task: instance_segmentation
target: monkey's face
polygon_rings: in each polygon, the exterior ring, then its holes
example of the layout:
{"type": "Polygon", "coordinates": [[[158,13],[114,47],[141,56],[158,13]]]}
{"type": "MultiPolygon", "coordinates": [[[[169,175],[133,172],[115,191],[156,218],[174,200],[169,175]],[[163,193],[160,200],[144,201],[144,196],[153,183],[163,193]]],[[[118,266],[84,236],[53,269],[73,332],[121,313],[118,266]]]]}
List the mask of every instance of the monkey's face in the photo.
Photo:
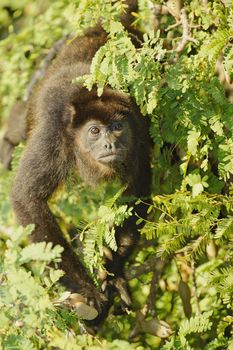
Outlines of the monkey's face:
{"type": "Polygon", "coordinates": [[[123,164],[127,159],[128,154],[131,147],[131,143],[132,137],[130,128],[128,123],[126,119],[118,120],[110,120],[107,124],[102,122],[103,121],[92,119],[94,120],[90,120],[81,127],[79,131],[79,143],[81,143],[83,152],[90,157],[96,162],[113,167],[119,164],[123,164]]]}

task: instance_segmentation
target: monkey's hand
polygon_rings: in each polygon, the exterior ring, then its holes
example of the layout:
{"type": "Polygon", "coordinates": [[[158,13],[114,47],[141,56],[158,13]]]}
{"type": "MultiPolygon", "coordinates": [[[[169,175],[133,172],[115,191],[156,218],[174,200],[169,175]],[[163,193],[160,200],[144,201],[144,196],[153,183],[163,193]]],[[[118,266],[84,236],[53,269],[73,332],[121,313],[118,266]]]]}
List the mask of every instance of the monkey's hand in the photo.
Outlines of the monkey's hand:
{"type": "Polygon", "coordinates": [[[98,324],[106,318],[109,307],[107,297],[102,293],[93,285],[91,281],[87,281],[86,276],[79,276],[79,278],[74,274],[71,279],[67,274],[62,278],[62,283],[71,293],[68,301],[68,305],[74,308],[80,318],[86,320],[89,324],[93,325],[98,324]]]}

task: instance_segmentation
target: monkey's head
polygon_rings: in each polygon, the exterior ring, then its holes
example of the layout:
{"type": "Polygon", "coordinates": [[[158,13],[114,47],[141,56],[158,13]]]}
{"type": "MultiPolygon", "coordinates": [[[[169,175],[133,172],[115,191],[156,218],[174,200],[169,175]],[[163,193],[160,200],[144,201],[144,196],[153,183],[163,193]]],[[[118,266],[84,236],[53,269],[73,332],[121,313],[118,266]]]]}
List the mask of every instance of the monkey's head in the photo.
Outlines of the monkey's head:
{"type": "Polygon", "coordinates": [[[131,99],[125,94],[114,91],[107,87],[99,98],[95,90],[89,91],[83,88],[72,104],[74,109],[72,127],[74,131],[76,154],[76,159],[78,171],[83,179],[90,183],[95,183],[102,179],[106,180],[116,177],[124,178],[128,176],[129,168],[132,175],[132,163],[138,162],[133,158],[137,148],[135,141],[140,131],[138,127],[138,123],[135,119],[143,119],[132,105],[131,99]]]}
{"type": "Polygon", "coordinates": [[[127,121],[124,117],[120,118],[118,117],[119,120],[111,119],[106,123],[101,120],[95,119],[91,119],[80,128],[79,137],[79,142],[82,146],[83,151],[89,155],[95,162],[112,167],[115,165],[123,163],[127,160],[127,158],[131,145],[131,140],[132,140],[130,127],[127,121]]]}

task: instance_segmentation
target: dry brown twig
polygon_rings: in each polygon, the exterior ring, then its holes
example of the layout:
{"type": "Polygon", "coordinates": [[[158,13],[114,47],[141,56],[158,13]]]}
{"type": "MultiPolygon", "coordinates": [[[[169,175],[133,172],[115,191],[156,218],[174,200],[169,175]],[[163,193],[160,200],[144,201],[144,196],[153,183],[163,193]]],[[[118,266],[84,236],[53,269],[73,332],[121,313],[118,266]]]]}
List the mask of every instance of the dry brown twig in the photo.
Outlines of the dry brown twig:
{"type": "Polygon", "coordinates": [[[181,21],[179,21],[174,24],[169,26],[164,30],[167,32],[179,26],[180,24],[181,26],[181,21]]]}
{"type": "Polygon", "coordinates": [[[197,44],[197,40],[191,37],[191,36],[189,32],[189,25],[187,15],[185,8],[182,8],[180,12],[180,17],[182,28],[183,31],[181,40],[175,50],[177,52],[182,52],[188,42],[192,42],[196,44],[197,44]]]}
{"type": "Polygon", "coordinates": [[[165,4],[164,6],[169,13],[173,16],[176,22],[175,24],[169,26],[165,31],[167,32],[181,25],[182,27],[182,37],[175,50],[177,53],[182,52],[188,42],[192,42],[196,44],[199,42],[190,35],[190,28],[194,27],[191,25],[189,25],[188,20],[187,13],[185,8],[181,8],[181,4],[178,0],[175,4],[176,5],[173,9],[168,2],[166,6],[165,4]]]}

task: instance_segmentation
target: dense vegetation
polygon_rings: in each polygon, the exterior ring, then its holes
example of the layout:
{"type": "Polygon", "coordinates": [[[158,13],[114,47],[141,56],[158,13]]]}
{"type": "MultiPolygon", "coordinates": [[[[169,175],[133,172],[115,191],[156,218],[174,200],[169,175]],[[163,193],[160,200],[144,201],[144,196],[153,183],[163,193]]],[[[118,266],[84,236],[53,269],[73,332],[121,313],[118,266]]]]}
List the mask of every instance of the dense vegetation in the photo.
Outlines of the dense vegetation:
{"type": "MultiPolygon", "coordinates": [[[[155,145],[152,154],[153,182],[152,202],[148,206],[148,219],[141,233],[142,239],[135,254],[128,263],[126,276],[130,282],[134,302],[133,310],[124,315],[114,317],[112,309],[104,325],[96,336],[89,335],[73,310],[66,307],[67,292],[57,283],[62,273],[49,265],[50,261],[58,262],[62,248],[43,243],[27,244],[32,227],[23,228],[16,225],[10,204],[9,193],[23,145],[16,149],[12,171],[0,170],[0,349],[30,350],[39,349],[64,349],[69,350],[96,349],[182,349],[233,350],[232,328],[233,324],[233,189],[232,185],[233,165],[233,92],[231,83],[233,76],[233,5],[231,0],[163,0],[139,0],[140,10],[135,16],[135,25],[144,32],[141,49],[136,49],[119,22],[119,15],[125,8],[125,1],[95,0],[20,0],[0,0],[0,106],[2,131],[10,109],[16,100],[24,98],[33,74],[37,70],[42,71],[50,48],[58,40],[71,32],[81,34],[83,30],[100,20],[109,35],[109,42],[99,50],[93,61],[91,75],[83,77],[83,82],[88,88],[97,83],[100,95],[105,84],[129,93],[134,97],[143,114],[151,119],[150,133],[155,145]],[[154,335],[158,320],[163,320],[160,337],[154,335]],[[171,336],[162,338],[168,323],[173,331],[171,336]]],[[[97,284],[96,267],[102,269],[103,245],[116,249],[112,222],[119,226],[132,209],[119,202],[119,184],[87,190],[81,182],[77,184],[71,179],[51,200],[51,207],[58,218],[66,236],[72,231],[70,238],[75,244],[77,232],[82,234],[84,249],[84,257],[97,284]]]]}

